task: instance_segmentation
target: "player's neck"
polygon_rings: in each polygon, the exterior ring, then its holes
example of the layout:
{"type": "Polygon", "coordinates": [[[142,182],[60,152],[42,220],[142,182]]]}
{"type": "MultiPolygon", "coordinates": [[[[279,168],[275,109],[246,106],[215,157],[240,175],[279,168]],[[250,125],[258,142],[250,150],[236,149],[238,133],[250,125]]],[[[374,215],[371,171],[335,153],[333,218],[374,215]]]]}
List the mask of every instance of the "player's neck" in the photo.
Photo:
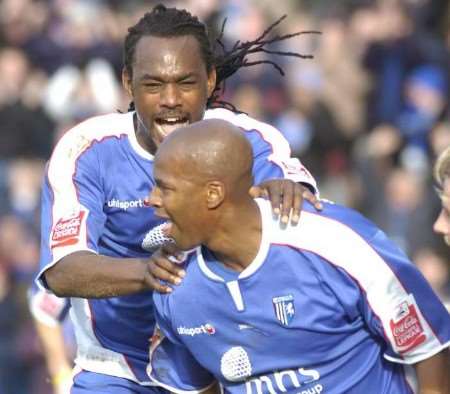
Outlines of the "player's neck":
{"type": "Polygon", "coordinates": [[[262,238],[262,219],[257,205],[252,199],[247,206],[243,208],[235,209],[230,210],[226,216],[222,220],[219,231],[215,234],[205,246],[214,254],[215,258],[229,268],[239,272],[243,271],[246,267],[252,263],[258,253],[262,238]]]}
{"type": "Polygon", "coordinates": [[[156,153],[157,147],[142,123],[138,119],[136,114],[134,114],[133,119],[134,128],[136,136],[136,138],[139,144],[142,148],[148,152],[153,155],[156,153]]]}

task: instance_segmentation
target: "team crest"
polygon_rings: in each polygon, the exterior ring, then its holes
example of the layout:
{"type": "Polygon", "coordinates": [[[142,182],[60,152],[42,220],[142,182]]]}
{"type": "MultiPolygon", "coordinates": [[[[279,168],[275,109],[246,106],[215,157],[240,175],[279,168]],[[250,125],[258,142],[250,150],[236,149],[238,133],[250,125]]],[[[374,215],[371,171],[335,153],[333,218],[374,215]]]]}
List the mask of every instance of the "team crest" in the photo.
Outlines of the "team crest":
{"type": "Polygon", "coordinates": [[[275,315],[277,319],[282,325],[287,326],[291,323],[295,314],[294,297],[291,295],[285,295],[287,296],[274,297],[272,300],[274,308],[275,315]]]}

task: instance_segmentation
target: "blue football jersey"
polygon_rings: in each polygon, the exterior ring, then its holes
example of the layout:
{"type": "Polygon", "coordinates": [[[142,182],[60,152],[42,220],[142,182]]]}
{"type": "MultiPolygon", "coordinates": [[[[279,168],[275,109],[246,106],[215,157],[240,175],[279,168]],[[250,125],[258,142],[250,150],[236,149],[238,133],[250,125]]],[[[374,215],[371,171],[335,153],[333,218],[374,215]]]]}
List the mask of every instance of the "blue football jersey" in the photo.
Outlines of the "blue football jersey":
{"type": "Polygon", "coordinates": [[[281,229],[278,222],[273,219],[269,202],[257,199],[263,223],[261,246],[253,262],[241,273],[229,270],[219,262],[203,246],[191,252],[186,263],[187,274],[182,284],[169,295],[153,294],[159,329],[152,340],[148,372],[152,380],[175,392],[198,391],[207,387],[217,378],[226,393],[241,394],[283,393],[370,394],[413,393],[412,382],[408,381],[405,373],[408,366],[436,354],[450,345],[450,316],[421,274],[399,249],[386,238],[385,234],[357,212],[341,206],[326,203],[320,214],[309,206],[305,207],[298,225],[281,229]]]}
{"type": "MultiPolygon", "coordinates": [[[[143,249],[141,244],[146,233],[161,222],[151,207],[146,206],[145,199],[154,187],[153,170],[153,156],[144,150],[137,142],[133,124],[133,113],[121,114],[117,113],[91,118],[68,131],[57,144],[48,165],[42,191],[41,250],[41,272],[38,278],[42,285],[46,286],[42,273],[68,254],[78,251],[85,251],[115,257],[149,257],[149,253],[143,249]]],[[[148,342],[154,328],[153,303],[150,292],[127,296],[91,300],[72,298],[70,312],[74,326],[78,348],[76,364],[83,369],[125,378],[146,384],[151,384],[145,371],[148,361],[148,342]]],[[[268,125],[257,121],[243,114],[238,115],[223,108],[206,111],[205,117],[225,119],[240,127],[252,145],[254,153],[254,177],[256,183],[273,178],[287,177],[296,181],[307,183],[315,189],[315,182],[297,159],[291,158],[288,144],[279,131],[268,125]]]]}

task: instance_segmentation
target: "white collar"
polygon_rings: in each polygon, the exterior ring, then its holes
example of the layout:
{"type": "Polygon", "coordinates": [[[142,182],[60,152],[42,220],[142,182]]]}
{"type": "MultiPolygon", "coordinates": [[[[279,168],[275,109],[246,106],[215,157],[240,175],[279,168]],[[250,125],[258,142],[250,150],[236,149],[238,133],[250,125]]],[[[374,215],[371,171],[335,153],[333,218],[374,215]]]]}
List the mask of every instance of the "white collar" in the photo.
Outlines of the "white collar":
{"type": "MultiPolygon", "coordinates": [[[[269,201],[259,198],[255,200],[258,206],[262,220],[262,233],[261,242],[257,254],[251,263],[238,275],[238,279],[247,278],[256,272],[263,264],[266,259],[270,245],[270,234],[272,226],[272,209],[269,201]]],[[[216,281],[224,282],[225,280],[210,269],[205,261],[202,252],[202,248],[198,247],[196,250],[197,259],[200,269],[209,279],[216,281]]]]}

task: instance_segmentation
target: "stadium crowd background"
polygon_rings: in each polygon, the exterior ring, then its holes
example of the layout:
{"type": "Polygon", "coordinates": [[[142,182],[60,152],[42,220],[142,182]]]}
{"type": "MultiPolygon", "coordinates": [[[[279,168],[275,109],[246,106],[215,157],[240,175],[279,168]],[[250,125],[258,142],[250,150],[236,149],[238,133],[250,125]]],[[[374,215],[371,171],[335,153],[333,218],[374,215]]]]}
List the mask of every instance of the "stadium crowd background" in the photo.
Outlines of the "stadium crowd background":
{"type": "MultiPolygon", "coordinates": [[[[450,302],[450,262],[448,248],[431,230],[441,204],[432,186],[431,167],[436,155],[450,144],[449,64],[450,60],[450,6],[447,0],[302,0],[286,0],[279,2],[268,0],[193,0],[163,2],[190,9],[218,33],[223,19],[227,17],[224,42],[254,38],[285,12],[289,16],[279,27],[280,31],[320,30],[323,35],[305,35],[283,42],[283,46],[275,49],[314,54],[314,60],[283,59],[281,65],[286,73],[284,79],[269,64],[242,70],[228,82],[223,98],[253,116],[277,126],[291,143],[292,149],[318,180],[322,197],[357,208],[381,226],[408,254],[419,267],[445,302],[450,302]]],[[[46,160],[59,137],[74,124],[90,116],[119,110],[126,111],[128,102],[120,84],[122,61],[122,42],[128,27],[156,2],[131,0],[0,0],[0,394],[47,394],[51,391],[40,345],[27,307],[27,291],[37,271],[39,252],[39,202],[40,184],[46,160]]],[[[73,346],[68,325],[68,347],[73,346]]]]}

